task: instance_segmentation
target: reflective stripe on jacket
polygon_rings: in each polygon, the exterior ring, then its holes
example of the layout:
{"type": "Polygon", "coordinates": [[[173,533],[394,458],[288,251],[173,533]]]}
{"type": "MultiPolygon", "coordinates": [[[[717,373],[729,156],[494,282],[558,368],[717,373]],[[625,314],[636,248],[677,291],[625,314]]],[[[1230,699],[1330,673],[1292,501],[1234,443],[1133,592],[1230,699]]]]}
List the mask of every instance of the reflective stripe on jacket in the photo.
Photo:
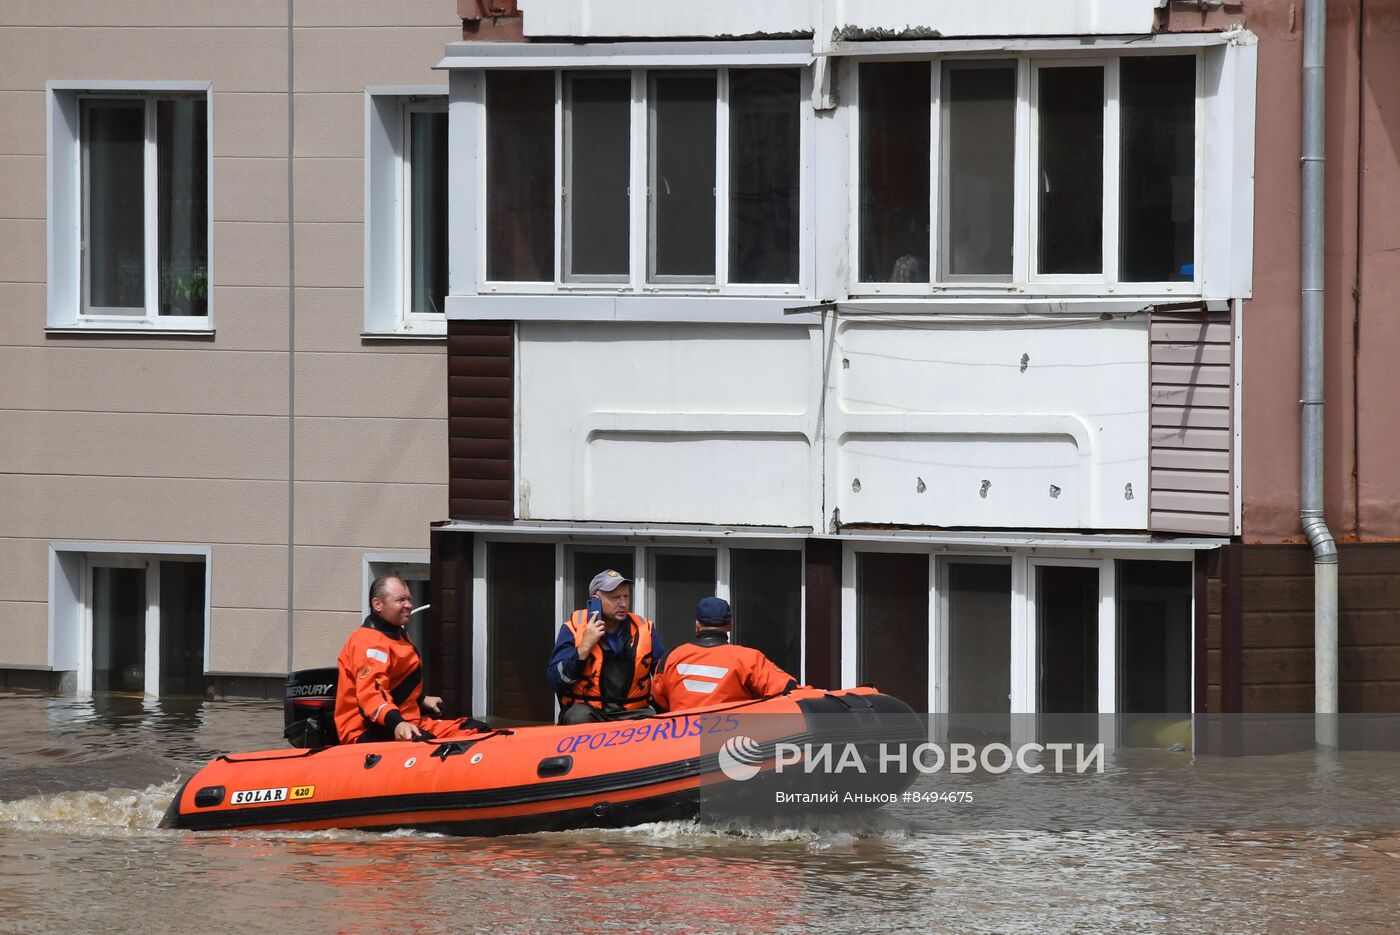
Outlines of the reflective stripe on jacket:
{"type": "Polygon", "coordinates": [[[662,709],[670,711],[753,699],[779,694],[796,686],[796,680],[756,649],[729,644],[724,633],[702,633],[694,641],[677,647],[670,652],[653,688],[654,698],[662,709]]]}

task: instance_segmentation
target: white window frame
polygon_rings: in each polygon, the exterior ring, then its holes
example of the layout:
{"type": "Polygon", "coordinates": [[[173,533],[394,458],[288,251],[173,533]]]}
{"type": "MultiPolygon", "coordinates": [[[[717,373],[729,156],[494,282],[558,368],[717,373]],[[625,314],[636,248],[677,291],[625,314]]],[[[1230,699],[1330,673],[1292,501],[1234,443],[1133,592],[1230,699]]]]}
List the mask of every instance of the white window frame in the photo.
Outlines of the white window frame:
{"type": "Polygon", "coordinates": [[[1192,297],[1203,295],[1205,174],[1212,168],[1205,161],[1206,104],[1205,95],[1206,50],[1202,47],[1175,46],[1092,55],[1050,50],[1008,54],[1005,50],[958,55],[931,55],[930,160],[930,282],[906,283],[867,282],[860,279],[860,149],[859,64],[885,59],[850,59],[841,81],[850,88],[847,106],[851,111],[848,157],[851,167],[848,205],[850,276],[848,287],[852,297],[924,297],[944,294],[988,297],[1002,295],[1192,297]],[[1185,282],[1130,282],[1120,279],[1119,245],[1121,123],[1119,117],[1119,72],[1122,59],[1153,55],[1192,56],[1196,63],[1194,170],[1193,278],[1185,282]],[[941,197],[947,178],[941,77],[944,64],[1009,59],[1017,63],[1016,139],[1014,161],[1013,255],[1011,280],[978,281],[945,275],[941,197]],[[1038,249],[1038,118],[1036,102],[1039,71],[1048,68],[1077,66],[1104,67],[1103,261],[1100,274],[1042,275],[1035,269],[1038,249]]]}
{"type": "Polygon", "coordinates": [[[47,133],[47,331],[154,333],[166,332],[211,334],[214,329],[214,98],[212,81],[114,82],[113,81],[48,81],[46,85],[47,133]],[[86,221],[87,142],[83,131],[83,100],[143,100],[145,119],[144,171],[145,303],[140,312],[93,309],[88,304],[88,253],[85,249],[86,221]],[[158,315],[159,293],[157,207],[157,154],[155,101],[179,97],[202,97],[206,107],[207,209],[206,316],[158,315]]]}
{"type": "Polygon", "coordinates": [[[49,544],[49,594],[48,607],[49,645],[48,668],[53,671],[72,671],[76,673],[76,691],[82,695],[92,694],[92,654],[93,622],[91,600],[91,576],[93,567],[146,567],[147,606],[144,693],[149,696],[159,696],[160,670],[159,563],[165,561],[203,562],[205,570],[203,673],[212,676],[209,663],[211,648],[212,549],[207,546],[176,544],[85,542],[55,542],[49,544]]]}
{"type": "MultiPolygon", "coordinates": [[[[411,195],[411,121],[413,113],[448,112],[447,86],[373,87],[365,88],[364,257],[364,338],[436,339],[445,336],[447,315],[411,312],[411,195]]],[[[449,212],[448,236],[452,231],[449,212]]]]}
{"type": "MultiPolygon", "coordinates": [[[[485,280],[488,229],[485,197],[477,197],[472,214],[478,235],[472,261],[483,277],[474,286],[475,293],[492,295],[597,295],[712,296],[787,299],[809,295],[813,211],[809,197],[813,112],[807,102],[811,92],[811,68],[799,68],[799,211],[796,282],[789,283],[733,283],[729,281],[729,73],[732,68],[796,68],[792,64],[759,61],[737,64],[692,64],[670,68],[590,69],[586,67],[555,68],[555,130],[554,281],[529,282],[485,280]],[[652,108],[649,91],[650,76],[660,71],[716,72],[716,170],[715,227],[716,273],[713,281],[680,281],[671,277],[649,278],[651,244],[650,199],[652,108]],[[629,199],[629,269],[627,275],[583,278],[568,276],[565,258],[568,234],[566,161],[568,154],[566,74],[609,71],[630,74],[632,92],[629,132],[631,195],[629,199]]],[[[487,191],[487,112],[483,79],[477,81],[472,93],[477,101],[474,144],[476,189],[487,191]]]]}

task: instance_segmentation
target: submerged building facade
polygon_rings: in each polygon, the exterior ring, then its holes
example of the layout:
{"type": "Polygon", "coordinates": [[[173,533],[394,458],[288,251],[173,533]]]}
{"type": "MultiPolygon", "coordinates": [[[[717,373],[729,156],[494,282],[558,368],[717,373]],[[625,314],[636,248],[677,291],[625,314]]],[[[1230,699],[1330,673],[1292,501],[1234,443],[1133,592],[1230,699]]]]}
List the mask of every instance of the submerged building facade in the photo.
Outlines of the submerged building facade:
{"type": "Polygon", "coordinates": [[[1184,712],[1213,708],[1208,607],[1213,556],[1242,536],[1241,322],[1254,277],[1256,36],[1239,26],[1200,19],[1200,29],[1154,3],[667,5],[530,1],[499,43],[476,37],[448,48],[452,248],[448,314],[450,521],[434,530],[434,582],[454,686],[484,714],[532,720],[552,715],[539,671],[555,630],[597,570],[613,566],[636,580],[637,603],[672,643],[687,639],[696,598],[718,592],[736,607],[736,635],[814,685],[874,683],[923,710],[954,714],[1184,712]]]}

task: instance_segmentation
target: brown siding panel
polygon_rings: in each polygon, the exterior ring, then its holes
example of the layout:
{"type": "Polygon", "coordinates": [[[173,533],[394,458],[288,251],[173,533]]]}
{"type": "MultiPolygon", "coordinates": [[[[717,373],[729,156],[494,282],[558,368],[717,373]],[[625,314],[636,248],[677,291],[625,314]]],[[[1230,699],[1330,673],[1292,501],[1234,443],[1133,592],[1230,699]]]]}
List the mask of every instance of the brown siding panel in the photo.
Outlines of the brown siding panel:
{"type": "Polygon", "coordinates": [[[449,322],[448,347],[448,427],[450,463],[449,512],[453,519],[514,519],[514,333],[512,322],[473,322],[454,320],[449,322]]]}
{"type": "Polygon", "coordinates": [[[1233,329],[1228,313],[1176,309],[1153,313],[1149,326],[1150,385],[1149,398],[1150,449],[1150,504],[1149,527],[1152,531],[1232,536],[1233,532],[1233,329]]]}
{"type": "MultiPolygon", "coordinates": [[[[1306,545],[1236,546],[1243,555],[1237,602],[1242,623],[1238,653],[1243,683],[1243,711],[1254,713],[1299,713],[1313,710],[1314,585],[1311,552],[1306,545]]],[[[1340,706],[1343,713],[1400,713],[1400,543],[1343,543],[1339,545],[1339,654],[1340,706]]],[[[1222,591],[1218,570],[1213,570],[1207,591],[1214,596],[1222,591]]],[[[1211,662],[1207,676],[1208,685],[1219,685],[1218,664],[1211,662]]],[[[1213,654],[1220,641],[1214,633],[1208,638],[1213,654]]],[[[1218,618],[1218,597],[1209,611],[1218,618]]]]}

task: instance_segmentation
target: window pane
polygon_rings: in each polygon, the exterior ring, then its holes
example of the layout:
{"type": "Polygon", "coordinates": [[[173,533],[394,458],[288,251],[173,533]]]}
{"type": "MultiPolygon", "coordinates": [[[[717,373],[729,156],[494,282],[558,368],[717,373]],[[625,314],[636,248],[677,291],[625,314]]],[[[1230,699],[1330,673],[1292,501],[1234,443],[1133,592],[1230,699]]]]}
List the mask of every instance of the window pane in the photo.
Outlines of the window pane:
{"type": "Polygon", "coordinates": [[[554,595],[555,569],[554,544],[489,542],[486,557],[488,657],[487,664],[487,712],[492,716],[525,722],[546,723],[554,721],[553,697],[545,681],[546,664],[561,620],[555,620],[554,595]]]}
{"type": "Polygon", "coordinates": [[[695,635],[695,609],[700,599],[714,594],[716,579],[716,557],[713,551],[696,554],[684,554],[660,552],[652,552],[652,577],[651,586],[656,601],[649,615],[657,625],[668,648],[690,641],[695,635]]]}
{"type": "Polygon", "coordinates": [[[1095,713],[1098,709],[1098,627],[1099,573],[1096,568],[1061,566],[1041,566],[1036,569],[1037,650],[1039,658],[1039,712],[1049,714],[1095,713]]]}
{"type": "Polygon", "coordinates": [[[801,678],[801,636],[803,567],[801,551],[791,550],[731,549],[731,600],[734,617],[734,642],[758,649],[780,667],[796,678],[801,678]]]}
{"type": "Polygon", "coordinates": [[[1122,142],[1120,193],[1121,279],[1125,281],[1191,281],[1194,276],[1195,109],[1196,63],[1194,56],[1128,57],[1121,61],[1120,113],[1122,142]]]}
{"type": "Polygon", "coordinates": [[[712,282],[715,273],[716,81],[714,72],[700,74],[656,74],[651,77],[650,96],[652,107],[650,170],[651,238],[651,277],[675,276],[712,282]]]}
{"type": "Polygon", "coordinates": [[[447,218],[448,196],[448,115],[441,112],[415,112],[410,114],[410,231],[411,311],[415,313],[442,314],[448,287],[448,239],[447,218]]]}
{"type": "MultiPolygon", "coordinates": [[[[570,550],[570,557],[572,577],[572,600],[565,613],[584,608],[589,598],[587,588],[593,577],[603,571],[611,569],[630,579],[635,578],[635,551],[629,547],[619,547],[612,550],[598,548],[592,549],[570,550]]],[[[632,597],[632,609],[636,612],[638,597],[634,586],[632,597]]]]}
{"type": "Polygon", "coordinates": [[[1039,220],[1039,272],[1045,274],[1085,274],[1102,272],[1103,142],[1103,69],[1099,67],[1058,67],[1040,69],[1038,102],[1039,146],[1038,212],[1039,220]]]}
{"type": "MultiPolygon", "coordinates": [[[[1004,715],[1010,713],[1011,622],[1011,565],[949,561],[947,566],[948,652],[948,712],[953,715],[1004,715]]],[[[964,717],[952,719],[952,727],[960,733],[971,735],[1002,734],[1007,732],[1010,723],[1004,718],[982,718],[964,717]]]]}
{"type": "Polygon", "coordinates": [[[931,74],[928,62],[903,62],[888,64],[861,64],[859,73],[860,141],[860,279],[864,282],[929,282],[930,190],[930,140],[931,74]]]}
{"type": "Polygon", "coordinates": [[[929,558],[925,553],[857,553],[857,577],[858,683],[873,683],[880,691],[898,698],[918,712],[928,712],[929,558]]]}
{"type": "Polygon", "coordinates": [[[1117,604],[1119,712],[1126,714],[1188,713],[1191,709],[1192,565],[1188,562],[1142,561],[1116,561],[1118,575],[1117,604]]]}
{"type": "Polygon", "coordinates": [[[144,312],[145,299],[144,104],[138,101],[103,102],[86,100],[83,106],[86,142],[84,233],[88,281],[88,304],[93,310],[144,312]]]}
{"type": "Polygon", "coordinates": [[[92,687],[94,691],[143,692],[145,687],[146,575],[144,568],[120,568],[92,567],[92,687]]]}
{"type": "Polygon", "coordinates": [[[205,562],[162,561],[160,565],[159,592],[160,669],[159,690],[162,697],[178,695],[204,696],[207,684],[204,672],[205,622],[205,562]]]}
{"type": "Polygon", "coordinates": [[[944,197],[943,254],[944,276],[1009,279],[1012,271],[1016,72],[1014,63],[999,63],[994,67],[945,66],[943,88],[945,104],[946,190],[944,197]]]}
{"type": "Polygon", "coordinates": [[[159,315],[208,315],[207,241],[208,227],[207,201],[208,187],[208,162],[205,100],[158,100],[157,109],[159,272],[160,280],[159,315]]]}
{"type": "Polygon", "coordinates": [[[555,80],[553,72],[493,71],[486,75],[487,141],[487,277],[496,281],[550,281],[554,280],[555,114],[555,80]]]}
{"type": "Polygon", "coordinates": [[[800,75],[796,69],[736,69],[729,72],[730,203],[729,208],[729,281],[739,283],[796,283],[798,276],[800,165],[800,75]]]}
{"type": "Polygon", "coordinates": [[[569,76],[568,145],[566,188],[569,208],[567,228],[568,276],[625,279],[629,269],[629,179],[630,75],[569,76]]]}

